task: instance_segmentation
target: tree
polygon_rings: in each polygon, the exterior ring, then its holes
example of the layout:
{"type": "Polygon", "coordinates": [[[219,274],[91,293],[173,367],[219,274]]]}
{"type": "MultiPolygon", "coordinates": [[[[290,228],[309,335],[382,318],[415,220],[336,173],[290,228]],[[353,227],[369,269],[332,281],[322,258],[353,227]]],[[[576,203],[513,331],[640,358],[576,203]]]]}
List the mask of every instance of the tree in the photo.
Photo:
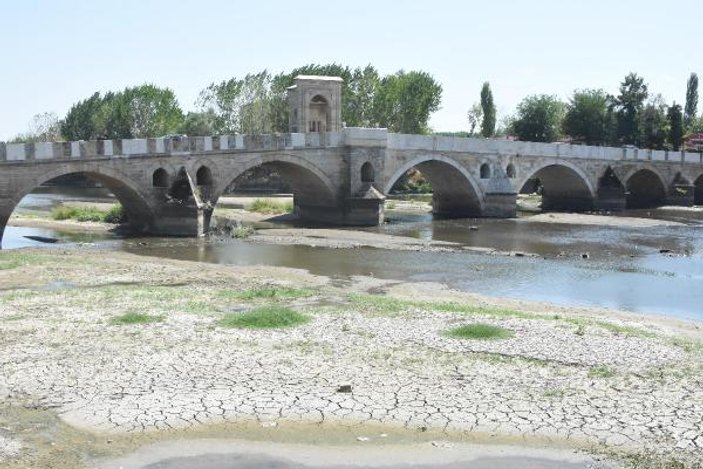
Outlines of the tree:
{"type": "Polygon", "coordinates": [[[639,113],[639,122],[637,126],[639,134],[636,141],[640,147],[653,149],[663,149],[669,133],[669,125],[667,117],[667,107],[661,95],[655,95],[639,113]]]}
{"type": "Polygon", "coordinates": [[[88,98],[74,104],[60,124],[60,131],[65,140],[94,140],[104,134],[104,122],[103,99],[98,91],[88,98]]]}
{"type": "Polygon", "coordinates": [[[698,76],[692,72],[687,83],[687,89],[685,107],[683,118],[686,130],[690,127],[697,115],[698,93],[698,76]]]}
{"type": "Polygon", "coordinates": [[[373,102],[374,113],[380,126],[388,128],[392,132],[415,134],[420,134],[429,132],[428,121],[431,114],[440,108],[442,88],[428,73],[417,71],[405,72],[401,70],[395,74],[384,77],[380,83],[373,102]]]}
{"type": "Polygon", "coordinates": [[[618,133],[618,138],[622,143],[629,144],[635,144],[640,134],[638,127],[640,121],[639,115],[648,96],[647,85],[644,83],[644,79],[633,73],[629,73],[620,86],[620,93],[616,99],[616,114],[618,133]]]}
{"type": "Polygon", "coordinates": [[[496,124],[496,110],[491,89],[488,82],[484,82],[480,95],[481,99],[481,105],[483,118],[481,124],[481,136],[488,138],[494,136],[496,124]]]}
{"type": "Polygon", "coordinates": [[[206,111],[204,112],[188,112],[184,119],[182,124],[177,132],[183,134],[190,136],[208,136],[216,134],[214,120],[215,122],[215,116],[213,111],[206,111]]]}
{"type": "Polygon", "coordinates": [[[476,135],[475,132],[476,127],[482,123],[483,115],[483,110],[480,103],[474,103],[471,108],[467,113],[467,118],[469,122],[470,128],[469,135],[473,137],[476,135]]]}
{"type": "Polygon", "coordinates": [[[29,129],[26,133],[20,134],[11,139],[9,143],[24,143],[51,142],[61,140],[60,123],[56,114],[52,112],[46,112],[34,115],[29,125],[29,129]]]}
{"type": "Polygon", "coordinates": [[[90,97],[73,105],[61,123],[61,134],[68,140],[86,140],[155,137],[175,132],[182,124],[183,114],[172,90],[148,84],[127,88],[120,92],[108,92],[102,97],[98,91],[90,97]]]}
{"type": "Polygon", "coordinates": [[[372,65],[367,65],[364,69],[356,68],[351,75],[351,80],[348,87],[348,93],[349,105],[344,107],[342,119],[347,126],[366,127],[373,127],[377,126],[377,120],[373,110],[373,101],[380,83],[380,78],[377,70],[372,65]]]}
{"type": "Polygon", "coordinates": [[[675,103],[668,109],[667,117],[669,122],[669,133],[668,138],[674,150],[678,151],[683,141],[683,134],[684,136],[682,109],[681,106],[675,103]]]}
{"type": "Polygon", "coordinates": [[[612,105],[612,99],[602,90],[585,89],[585,90],[575,91],[570,101],[566,106],[566,113],[564,118],[563,127],[564,132],[574,140],[590,145],[603,145],[607,143],[612,114],[608,112],[612,105]]]}
{"type": "Polygon", "coordinates": [[[517,115],[512,124],[512,130],[520,140],[538,142],[551,142],[557,140],[560,135],[560,127],[564,109],[564,105],[555,96],[545,95],[533,95],[525,98],[517,107],[517,115]]]}
{"type": "MultiPolygon", "coordinates": [[[[160,88],[150,84],[125,89],[114,104],[121,107],[119,112],[127,114],[127,125],[132,138],[158,137],[176,132],[183,122],[183,113],[173,91],[167,88],[160,88]]],[[[121,135],[114,138],[126,138],[121,135]]]]}

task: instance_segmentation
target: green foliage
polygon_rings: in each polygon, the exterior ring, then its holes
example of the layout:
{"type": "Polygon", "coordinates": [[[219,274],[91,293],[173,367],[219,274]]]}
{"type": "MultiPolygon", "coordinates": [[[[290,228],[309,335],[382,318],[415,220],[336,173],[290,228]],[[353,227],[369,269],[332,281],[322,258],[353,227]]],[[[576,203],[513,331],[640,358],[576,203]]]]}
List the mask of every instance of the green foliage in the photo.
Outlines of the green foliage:
{"type": "Polygon", "coordinates": [[[605,145],[609,140],[610,130],[614,124],[611,109],[613,104],[612,99],[602,90],[588,90],[576,90],[566,107],[563,125],[563,131],[575,141],[584,143],[588,145],[605,145]]]}
{"type": "Polygon", "coordinates": [[[687,89],[683,120],[684,118],[684,128],[689,129],[692,125],[697,115],[698,95],[698,83],[699,83],[697,74],[693,73],[692,72],[687,83],[687,89]]]}
{"type": "Polygon", "coordinates": [[[401,70],[394,75],[387,76],[382,79],[373,102],[373,109],[379,126],[388,128],[391,132],[411,134],[423,134],[429,131],[428,122],[430,115],[440,108],[442,88],[428,73],[416,71],[406,72],[401,70]]]}
{"type": "Polygon", "coordinates": [[[229,299],[256,300],[259,299],[273,300],[286,299],[295,299],[313,296],[315,293],[313,290],[278,286],[273,286],[269,287],[262,287],[240,291],[225,290],[218,293],[219,297],[229,299]]]}
{"type": "Polygon", "coordinates": [[[605,366],[592,366],[588,371],[587,375],[591,378],[609,378],[615,376],[615,371],[605,366]]]}
{"type": "Polygon", "coordinates": [[[640,133],[639,127],[640,115],[645,101],[649,95],[647,86],[644,82],[643,78],[634,73],[629,73],[620,86],[620,93],[616,99],[617,134],[619,140],[625,144],[637,144],[640,133]]]}
{"type": "Polygon", "coordinates": [[[307,316],[288,308],[279,306],[267,306],[252,310],[242,314],[229,314],[222,318],[218,323],[221,327],[236,328],[261,329],[287,328],[306,323],[311,319],[307,316]]]}
{"type": "Polygon", "coordinates": [[[454,338],[480,340],[493,340],[506,339],[511,337],[514,335],[512,331],[493,325],[480,323],[476,323],[458,327],[448,331],[447,335],[454,338]]]}
{"type": "Polygon", "coordinates": [[[49,260],[49,258],[45,256],[25,253],[20,251],[0,251],[0,270],[9,270],[24,266],[39,265],[49,260]]]}
{"type": "Polygon", "coordinates": [[[180,134],[191,136],[208,136],[216,134],[215,127],[215,114],[213,110],[209,110],[204,112],[188,112],[181,126],[178,130],[179,135],[180,134]]]}
{"type": "Polygon", "coordinates": [[[55,208],[51,214],[52,219],[57,220],[75,220],[81,222],[99,222],[115,224],[126,222],[126,217],[122,205],[116,204],[107,211],[95,207],[85,206],[70,206],[66,205],[55,208]]]}
{"type": "Polygon", "coordinates": [[[122,315],[112,318],[110,322],[114,325],[148,324],[146,323],[150,323],[159,322],[163,321],[163,316],[156,316],[133,312],[129,312],[122,315]]]}
{"type": "Polygon", "coordinates": [[[421,172],[414,168],[412,168],[405,173],[393,186],[391,190],[392,193],[398,192],[402,193],[423,194],[427,194],[432,193],[432,188],[431,184],[424,176],[421,172]]]}
{"type": "Polygon", "coordinates": [[[555,96],[543,95],[533,95],[525,98],[518,106],[517,111],[517,115],[512,125],[512,129],[515,134],[520,140],[538,142],[551,142],[559,139],[564,106],[555,96]]]}
{"type": "Polygon", "coordinates": [[[678,151],[683,142],[683,137],[684,133],[683,122],[682,109],[680,105],[674,103],[668,110],[667,116],[669,127],[669,132],[668,139],[675,151],[678,151]]]}
{"type": "Polygon", "coordinates": [[[87,140],[156,137],[176,132],[183,124],[183,115],[173,91],[167,88],[160,88],[150,84],[146,84],[137,87],[127,88],[120,92],[108,92],[102,97],[98,91],[90,97],[73,105],[61,123],[61,133],[66,140],[87,140]]]}
{"type": "Polygon", "coordinates": [[[481,120],[481,135],[486,138],[493,137],[495,133],[496,121],[496,109],[489,83],[485,82],[483,85],[480,96],[481,96],[482,122],[481,120]]]}
{"type": "Polygon", "coordinates": [[[251,204],[247,206],[247,210],[254,212],[266,214],[292,213],[294,210],[294,206],[292,202],[285,202],[285,203],[269,199],[255,199],[251,204]]]}
{"type": "Polygon", "coordinates": [[[245,239],[251,236],[255,233],[255,229],[250,226],[238,226],[232,229],[230,234],[233,238],[240,239],[245,239]]]}
{"type": "Polygon", "coordinates": [[[483,119],[483,110],[480,103],[474,103],[467,113],[467,120],[468,118],[470,128],[468,136],[472,137],[476,135],[475,131],[477,127],[482,123],[483,119]]]}
{"type": "Polygon", "coordinates": [[[661,95],[657,95],[647,103],[647,104],[640,112],[640,121],[638,126],[639,132],[639,137],[636,142],[640,147],[660,150],[664,148],[669,132],[669,123],[667,117],[667,107],[661,95]]]}

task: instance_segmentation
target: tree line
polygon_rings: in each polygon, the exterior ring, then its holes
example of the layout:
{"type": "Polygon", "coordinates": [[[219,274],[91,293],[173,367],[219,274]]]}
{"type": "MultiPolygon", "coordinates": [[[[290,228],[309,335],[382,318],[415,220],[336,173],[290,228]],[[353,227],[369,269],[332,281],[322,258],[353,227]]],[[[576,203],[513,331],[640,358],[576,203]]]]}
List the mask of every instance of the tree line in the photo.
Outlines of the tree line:
{"type": "MultiPolygon", "coordinates": [[[[288,111],[286,91],[297,75],[319,75],[342,77],[342,120],[348,127],[382,127],[398,133],[423,134],[432,132],[427,121],[441,105],[442,87],[426,71],[401,71],[382,77],[373,65],[353,69],[339,64],[309,64],[275,76],[265,70],[261,72],[210,84],[201,91],[196,103],[196,111],[184,113],[172,90],[148,84],[102,94],[97,92],[73,105],[61,120],[52,112],[34,116],[28,132],[17,136],[13,141],[19,142],[159,137],[170,134],[203,135],[284,133],[288,131],[288,111]]],[[[694,72],[689,76],[684,106],[674,103],[669,106],[659,94],[652,95],[642,77],[630,72],[620,84],[619,92],[615,97],[600,89],[576,90],[566,103],[554,96],[543,94],[527,96],[518,105],[514,115],[498,120],[492,91],[489,82],[483,83],[479,100],[468,111],[468,132],[459,132],[460,135],[489,138],[510,136],[520,140],[546,142],[563,140],[590,145],[633,145],[643,148],[679,150],[687,135],[703,133],[703,116],[698,117],[698,77],[694,72]]]]}
{"type": "Polygon", "coordinates": [[[288,131],[288,108],[286,98],[286,90],[298,75],[317,75],[338,76],[342,78],[342,120],[349,127],[384,127],[399,133],[429,133],[429,117],[440,107],[442,88],[426,71],[401,71],[383,77],[372,65],[355,69],[337,64],[319,65],[312,64],[297,68],[288,73],[273,75],[266,71],[212,83],[202,90],[196,103],[197,111],[184,113],[172,90],[149,84],[127,88],[119,92],[97,93],[74,104],[62,119],[51,113],[35,115],[28,133],[17,136],[14,141],[88,140],[155,137],[171,134],[201,135],[234,134],[262,134],[288,131]]]}
{"type": "Polygon", "coordinates": [[[668,106],[660,94],[651,95],[643,78],[631,72],[621,81],[618,96],[611,95],[600,89],[575,90],[568,102],[563,102],[555,96],[543,94],[527,96],[518,105],[515,114],[504,121],[502,127],[496,128],[495,107],[489,83],[484,83],[480,95],[480,102],[473,105],[468,112],[470,134],[477,135],[477,126],[482,137],[493,137],[499,135],[511,135],[520,140],[540,142],[567,140],[575,143],[591,145],[632,145],[642,148],[679,150],[688,135],[703,133],[703,116],[697,116],[698,94],[698,76],[693,72],[688,79],[684,108],[675,102],[668,106]]]}

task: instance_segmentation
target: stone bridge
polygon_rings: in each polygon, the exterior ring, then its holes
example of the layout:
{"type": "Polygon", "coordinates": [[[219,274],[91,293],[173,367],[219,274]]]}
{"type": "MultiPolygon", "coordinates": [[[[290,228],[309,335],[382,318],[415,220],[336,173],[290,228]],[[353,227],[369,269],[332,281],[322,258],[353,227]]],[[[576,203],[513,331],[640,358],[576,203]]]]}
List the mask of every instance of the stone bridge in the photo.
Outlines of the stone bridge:
{"type": "Polygon", "coordinates": [[[395,134],[379,129],[343,128],[336,132],[319,132],[250,136],[186,137],[21,144],[0,144],[0,237],[12,212],[21,199],[37,187],[60,176],[78,173],[89,177],[111,190],[124,207],[133,227],[143,232],[165,235],[199,235],[209,230],[211,213],[225,189],[250,168],[265,166],[278,171],[293,189],[296,211],[303,220],[340,225],[374,225],[383,221],[383,199],[408,169],[417,167],[433,185],[433,212],[440,217],[515,217],[517,193],[540,180],[544,210],[615,210],[631,207],[703,204],[703,166],[701,154],[562,144],[395,134]]]}

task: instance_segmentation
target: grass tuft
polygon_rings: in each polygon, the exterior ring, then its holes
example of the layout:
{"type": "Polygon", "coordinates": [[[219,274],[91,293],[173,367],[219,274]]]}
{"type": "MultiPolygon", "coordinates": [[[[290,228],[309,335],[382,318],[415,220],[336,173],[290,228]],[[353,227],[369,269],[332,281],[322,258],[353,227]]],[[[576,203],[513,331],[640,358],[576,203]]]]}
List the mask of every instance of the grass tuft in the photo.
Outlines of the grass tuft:
{"type": "Polygon", "coordinates": [[[268,299],[291,299],[309,297],[315,294],[314,290],[277,286],[263,287],[240,291],[225,290],[218,292],[218,297],[226,299],[240,299],[245,300],[268,299]]]}
{"type": "Polygon", "coordinates": [[[66,205],[55,208],[52,212],[51,217],[55,220],[75,220],[79,222],[99,222],[117,224],[124,222],[126,220],[124,211],[122,205],[116,204],[106,211],[95,207],[85,206],[74,206],[66,205]]]}
{"type": "Polygon", "coordinates": [[[458,327],[450,330],[447,333],[450,337],[462,339],[485,340],[497,340],[510,338],[514,335],[512,331],[496,326],[480,323],[476,323],[458,327]]]}
{"type": "Polygon", "coordinates": [[[294,210],[294,206],[292,202],[281,202],[269,199],[255,199],[246,209],[250,211],[265,214],[271,214],[292,213],[294,210]]]}
{"type": "Polygon", "coordinates": [[[289,308],[277,306],[267,306],[252,310],[242,314],[229,314],[225,316],[218,322],[220,326],[231,328],[266,329],[286,328],[306,323],[311,319],[307,316],[299,313],[289,308]]]}
{"type": "Polygon", "coordinates": [[[130,312],[116,317],[111,320],[111,323],[115,325],[145,324],[163,321],[163,316],[154,316],[140,313],[130,312]]]}
{"type": "Polygon", "coordinates": [[[615,376],[615,371],[605,366],[594,366],[589,369],[588,373],[588,377],[593,378],[609,378],[615,376]]]}

